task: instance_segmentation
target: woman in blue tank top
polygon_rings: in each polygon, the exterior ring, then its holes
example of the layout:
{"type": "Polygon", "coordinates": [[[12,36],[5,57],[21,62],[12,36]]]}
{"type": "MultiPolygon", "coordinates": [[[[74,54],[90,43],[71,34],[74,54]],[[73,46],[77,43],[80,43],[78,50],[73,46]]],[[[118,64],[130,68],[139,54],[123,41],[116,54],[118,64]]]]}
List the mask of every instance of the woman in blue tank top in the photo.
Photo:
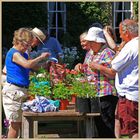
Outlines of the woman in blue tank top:
{"type": "Polygon", "coordinates": [[[26,95],[28,86],[29,86],[29,75],[30,69],[32,69],[37,66],[37,65],[40,61],[44,59],[50,55],[48,52],[44,53],[43,53],[38,57],[34,59],[30,60],[29,61],[28,55],[26,52],[31,46],[34,38],[34,34],[32,33],[30,29],[24,28],[20,28],[14,32],[13,42],[13,46],[8,52],[6,56],[5,64],[7,77],[6,81],[7,81],[3,88],[2,92],[3,94],[3,104],[4,110],[6,117],[7,120],[9,120],[9,125],[10,123],[8,134],[8,138],[16,138],[18,137],[18,133],[21,126],[21,119],[22,113],[21,106],[23,99],[26,95]]]}

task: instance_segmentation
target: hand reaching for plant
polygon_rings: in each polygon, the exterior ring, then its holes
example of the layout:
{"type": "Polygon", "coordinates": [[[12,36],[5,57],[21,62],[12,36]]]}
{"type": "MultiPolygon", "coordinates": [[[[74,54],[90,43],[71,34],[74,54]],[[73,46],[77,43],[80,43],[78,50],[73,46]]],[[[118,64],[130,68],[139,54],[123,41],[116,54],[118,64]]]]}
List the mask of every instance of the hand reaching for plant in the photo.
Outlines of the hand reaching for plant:
{"type": "Polygon", "coordinates": [[[97,62],[93,62],[89,64],[89,65],[92,70],[100,70],[100,64],[97,63],[97,62]]]}
{"type": "Polygon", "coordinates": [[[79,72],[80,72],[82,68],[82,64],[80,63],[79,63],[75,66],[74,70],[78,71],[79,72]]]}
{"type": "Polygon", "coordinates": [[[43,60],[44,59],[50,56],[51,54],[47,52],[42,53],[40,56],[43,60]]]}

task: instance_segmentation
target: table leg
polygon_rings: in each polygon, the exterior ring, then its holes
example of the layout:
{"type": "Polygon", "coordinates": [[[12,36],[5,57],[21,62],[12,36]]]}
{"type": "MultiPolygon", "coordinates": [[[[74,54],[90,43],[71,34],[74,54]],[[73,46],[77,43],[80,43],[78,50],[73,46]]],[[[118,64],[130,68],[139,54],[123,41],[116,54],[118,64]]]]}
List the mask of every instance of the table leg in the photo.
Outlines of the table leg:
{"type": "Polygon", "coordinates": [[[27,119],[26,117],[22,116],[22,138],[33,138],[33,120],[31,119],[27,119]]]}
{"type": "Polygon", "coordinates": [[[34,138],[37,138],[38,136],[38,121],[34,121],[34,125],[33,123],[34,127],[33,129],[34,129],[33,133],[34,131],[34,138]]]}
{"type": "Polygon", "coordinates": [[[78,118],[77,123],[77,132],[78,136],[77,134],[78,138],[84,138],[85,136],[85,120],[79,120],[78,118]]]}
{"type": "Polygon", "coordinates": [[[98,136],[97,131],[97,129],[95,125],[94,118],[95,117],[87,117],[86,120],[86,138],[93,138],[98,136]]]}

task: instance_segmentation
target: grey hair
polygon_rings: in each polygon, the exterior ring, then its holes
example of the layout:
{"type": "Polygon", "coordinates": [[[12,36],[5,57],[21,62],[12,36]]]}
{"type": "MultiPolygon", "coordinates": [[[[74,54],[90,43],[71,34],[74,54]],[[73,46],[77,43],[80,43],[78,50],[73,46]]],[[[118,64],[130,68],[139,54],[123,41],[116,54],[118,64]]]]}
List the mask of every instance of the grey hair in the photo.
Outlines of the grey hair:
{"type": "Polygon", "coordinates": [[[87,31],[83,32],[80,36],[80,39],[83,39],[87,36],[88,32],[87,31]]]}
{"type": "Polygon", "coordinates": [[[138,35],[138,23],[136,21],[129,19],[127,19],[121,22],[123,34],[124,33],[127,31],[129,31],[131,34],[138,35]]]}

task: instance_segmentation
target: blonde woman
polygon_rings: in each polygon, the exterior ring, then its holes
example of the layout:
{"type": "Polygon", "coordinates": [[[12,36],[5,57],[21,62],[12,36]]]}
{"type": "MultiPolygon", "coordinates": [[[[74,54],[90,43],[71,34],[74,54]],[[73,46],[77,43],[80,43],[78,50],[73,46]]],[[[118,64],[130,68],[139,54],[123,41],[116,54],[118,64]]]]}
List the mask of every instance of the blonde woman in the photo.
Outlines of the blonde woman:
{"type": "Polygon", "coordinates": [[[21,125],[21,118],[22,114],[21,105],[23,100],[26,96],[27,91],[29,84],[29,75],[30,69],[34,68],[40,61],[44,59],[50,55],[49,53],[43,53],[38,57],[32,60],[30,60],[28,59],[28,55],[26,52],[31,45],[34,37],[32,32],[29,29],[25,28],[20,28],[14,32],[13,42],[13,46],[8,52],[6,56],[5,64],[6,72],[6,81],[7,81],[3,88],[2,92],[3,94],[3,104],[4,110],[6,117],[10,124],[8,134],[8,138],[16,138],[18,137],[18,133],[20,129],[21,125]]]}

